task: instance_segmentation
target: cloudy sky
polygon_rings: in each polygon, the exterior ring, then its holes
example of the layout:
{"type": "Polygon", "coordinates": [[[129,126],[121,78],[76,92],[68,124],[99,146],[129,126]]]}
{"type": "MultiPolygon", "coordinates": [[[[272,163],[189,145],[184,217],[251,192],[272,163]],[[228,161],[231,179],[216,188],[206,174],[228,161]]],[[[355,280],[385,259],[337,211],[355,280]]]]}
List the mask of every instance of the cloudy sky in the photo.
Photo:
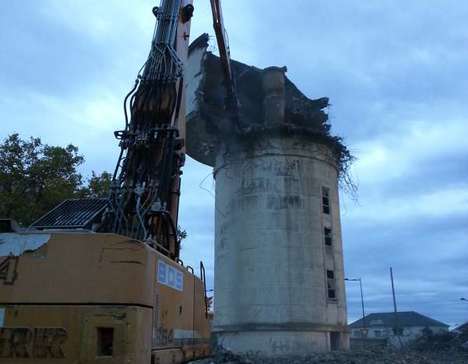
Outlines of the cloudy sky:
{"type": "MultiPolygon", "coordinates": [[[[342,216],[346,275],[351,278],[363,277],[367,312],[390,311],[392,306],[388,268],[394,267],[399,309],[417,311],[453,325],[468,320],[468,304],[458,299],[468,295],[468,74],[468,2],[449,0],[376,1],[348,0],[294,0],[279,2],[260,0],[225,0],[223,4],[233,58],[260,67],[288,65],[288,77],[310,98],[329,96],[332,104],[329,113],[334,133],[343,137],[357,158],[352,173],[359,187],[357,202],[342,193],[342,216]]],[[[0,2],[0,138],[17,131],[24,137],[39,136],[45,143],[63,145],[70,143],[77,145],[86,158],[83,174],[113,169],[118,150],[112,133],[123,126],[122,99],[133,83],[136,73],[146,58],[153,30],[152,0],[25,0],[0,2]]],[[[184,172],[181,224],[190,234],[183,248],[183,259],[195,266],[200,259],[205,260],[211,282],[213,274],[213,233],[214,185],[210,168],[189,159],[184,172]]],[[[197,1],[191,39],[204,32],[212,34],[208,0],[197,1]]],[[[360,316],[359,285],[350,283],[347,288],[350,321],[360,316]]]]}

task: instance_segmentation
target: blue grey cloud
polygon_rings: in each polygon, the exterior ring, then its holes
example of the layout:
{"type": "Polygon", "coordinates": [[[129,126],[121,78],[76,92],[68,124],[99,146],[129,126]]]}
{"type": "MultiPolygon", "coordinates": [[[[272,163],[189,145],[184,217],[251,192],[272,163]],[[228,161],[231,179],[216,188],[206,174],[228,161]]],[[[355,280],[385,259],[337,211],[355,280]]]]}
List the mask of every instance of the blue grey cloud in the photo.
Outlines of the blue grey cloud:
{"type": "MultiPolygon", "coordinates": [[[[309,97],[331,97],[329,113],[334,132],[342,136],[358,159],[351,171],[359,186],[358,203],[342,194],[342,216],[346,271],[349,277],[363,277],[367,311],[389,311],[392,307],[388,268],[391,264],[395,270],[399,308],[415,310],[452,324],[468,319],[468,306],[459,301],[459,297],[468,295],[468,178],[468,144],[465,139],[468,129],[468,47],[468,4],[456,0],[374,1],[342,0],[332,2],[300,0],[282,2],[238,0],[222,2],[233,58],[255,66],[288,65],[288,77],[309,97]]],[[[153,29],[152,0],[128,1],[109,1],[24,0],[4,2],[0,5],[0,119],[0,137],[14,132],[42,137],[44,142],[56,144],[76,143],[88,160],[82,172],[113,170],[118,146],[111,133],[122,126],[122,100],[147,54],[153,29]]],[[[188,233],[183,249],[183,260],[195,267],[202,258],[206,263],[211,287],[213,277],[214,185],[210,169],[188,158],[183,178],[181,223],[188,233]]],[[[212,32],[209,2],[197,2],[191,39],[203,32],[212,32]]],[[[360,299],[357,284],[347,283],[350,320],[360,316],[360,299]]]]}

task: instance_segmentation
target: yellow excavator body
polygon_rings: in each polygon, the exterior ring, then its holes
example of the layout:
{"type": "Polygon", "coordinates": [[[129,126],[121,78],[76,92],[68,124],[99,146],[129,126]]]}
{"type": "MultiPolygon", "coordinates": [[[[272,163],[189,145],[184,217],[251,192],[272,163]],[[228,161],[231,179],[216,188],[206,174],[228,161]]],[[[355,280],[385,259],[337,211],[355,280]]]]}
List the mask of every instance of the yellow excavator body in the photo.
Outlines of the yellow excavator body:
{"type": "Polygon", "coordinates": [[[146,244],[121,235],[74,231],[44,231],[27,233],[0,233],[0,251],[5,255],[0,260],[0,362],[7,364],[33,363],[82,364],[102,363],[123,364],[178,363],[209,354],[209,342],[210,330],[204,281],[195,275],[192,269],[170,259],[146,244]]]}

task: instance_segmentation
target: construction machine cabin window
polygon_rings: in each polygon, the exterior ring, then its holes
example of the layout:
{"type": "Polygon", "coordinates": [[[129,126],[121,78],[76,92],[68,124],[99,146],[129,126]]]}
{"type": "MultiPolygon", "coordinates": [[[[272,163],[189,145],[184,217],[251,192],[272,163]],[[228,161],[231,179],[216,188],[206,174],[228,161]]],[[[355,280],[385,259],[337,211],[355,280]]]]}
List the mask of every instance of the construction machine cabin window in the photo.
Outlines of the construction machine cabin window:
{"type": "Polygon", "coordinates": [[[332,246],[332,232],[331,228],[324,227],[324,241],[326,246],[332,246]]]}
{"type": "Polygon", "coordinates": [[[330,192],[329,188],[323,187],[322,188],[322,205],[323,213],[326,214],[330,214],[330,192]]]}
{"type": "Polygon", "coordinates": [[[98,356],[113,357],[114,328],[106,327],[98,327],[97,330],[97,351],[96,355],[98,356]]]}
{"type": "Polygon", "coordinates": [[[336,291],[335,278],[334,271],[332,270],[327,270],[327,283],[328,295],[328,299],[332,300],[336,300],[336,291]]]}

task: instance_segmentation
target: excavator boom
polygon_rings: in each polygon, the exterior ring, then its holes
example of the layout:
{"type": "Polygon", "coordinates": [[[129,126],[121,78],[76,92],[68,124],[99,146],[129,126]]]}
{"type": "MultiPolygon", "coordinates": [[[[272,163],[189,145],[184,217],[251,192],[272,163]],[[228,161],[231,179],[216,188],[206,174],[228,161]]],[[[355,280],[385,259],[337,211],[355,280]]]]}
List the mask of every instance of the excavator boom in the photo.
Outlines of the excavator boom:
{"type": "Polygon", "coordinates": [[[211,5],[213,21],[213,26],[215,31],[224,77],[224,84],[226,91],[226,110],[231,116],[237,127],[238,125],[238,102],[236,90],[233,73],[231,65],[230,51],[227,33],[224,26],[223,14],[222,13],[221,0],[211,0],[211,5]]]}
{"type": "Polygon", "coordinates": [[[157,21],[148,58],[132,89],[125,99],[124,106],[126,120],[125,128],[115,133],[120,142],[121,151],[114,174],[111,196],[111,207],[108,212],[104,229],[140,240],[145,241],[174,260],[179,259],[180,241],[178,226],[178,216],[181,169],[184,163],[183,114],[183,72],[184,62],[187,56],[190,22],[193,12],[192,0],[162,0],[160,6],[152,9],[157,21]]]}

